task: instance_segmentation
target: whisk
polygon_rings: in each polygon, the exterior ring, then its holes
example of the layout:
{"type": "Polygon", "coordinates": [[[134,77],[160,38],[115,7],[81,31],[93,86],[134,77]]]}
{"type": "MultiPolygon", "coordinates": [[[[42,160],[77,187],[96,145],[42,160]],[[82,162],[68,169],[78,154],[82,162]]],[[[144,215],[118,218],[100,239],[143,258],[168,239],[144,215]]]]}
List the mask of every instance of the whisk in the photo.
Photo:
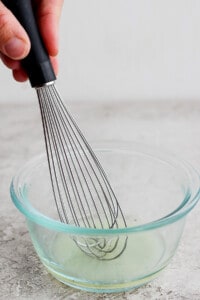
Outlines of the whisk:
{"type": "MultiPolygon", "coordinates": [[[[57,211],[61,222],[81,227],[101,229],[110,229],[122,227],[126,227],[126,221],[121,208],[107,177],[99,161],[76,123],[64,105],[54,83],[56,78],[47,53],[37,27],[32,8],[31,0],[3,0],[4,4],[11,10],[26,30],[29,36],[31,43],[31,50],[27,58],[21,62],[28,75],[32,87],[36,88],[40,109],[45,141],[47,157],[52,188],[57,211]]],[[[127,244],[127,237],[113,238],[111,236],[107,238],[99,236],[93,237],[81,237],[71,236],[78,248],[88,255],[103,260],[110,260],[119,257],[125,249],[127,244]]]]}

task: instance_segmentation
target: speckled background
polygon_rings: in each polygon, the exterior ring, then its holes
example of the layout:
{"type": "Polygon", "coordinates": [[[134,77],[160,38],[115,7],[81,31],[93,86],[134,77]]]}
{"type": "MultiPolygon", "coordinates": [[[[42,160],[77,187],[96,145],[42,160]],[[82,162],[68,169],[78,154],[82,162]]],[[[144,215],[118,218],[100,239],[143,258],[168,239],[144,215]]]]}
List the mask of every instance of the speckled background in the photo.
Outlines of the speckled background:
{"type": "MultiPolygon", "coordinates": [[[[166,299],[199,300],[200,296],[200,209],[199,205],[189,214],[183,236],[177,252],[171,263],[159,278],[145,286],[131,292],[118,294],[93,294],[73,289],[58,282],[49,275],[40,262],[34,250],[28,234],[24,217],[19,213],[12,203],[9,194],[9,185],[12,177],[20,166],[33,156],[44,150],[39,111],[37,102],[28,101],[24,103],[0,103],[0,230],[0,299],[4,300],[21,299],[34,300],[60,299],[80,300],[108,300],[125,299],[129,300],[156,299],[162,300],[166,299]]],[[[161,146],[190,162],[200,171],[200,102],[191,101],[185,102],[172,101],[144,102],[136,102],[82,103],[69,103],[68,106],[89,140],[108,139],[129,139],[139,142],[143,142],[161,146]]]]}

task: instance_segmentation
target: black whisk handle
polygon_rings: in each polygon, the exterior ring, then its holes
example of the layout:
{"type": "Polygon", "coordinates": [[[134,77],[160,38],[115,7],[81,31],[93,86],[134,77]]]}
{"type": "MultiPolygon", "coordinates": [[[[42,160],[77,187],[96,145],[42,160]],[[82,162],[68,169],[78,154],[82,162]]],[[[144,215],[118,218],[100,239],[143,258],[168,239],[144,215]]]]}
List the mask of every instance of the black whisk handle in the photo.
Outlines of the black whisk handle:
{"type": "Polygon", "coordinates": [[[39,31],[32,7],[31,0],[4,0],[2,1],[8,9],[10,9],[15,16],[24,28],[29,36],[31,43],[31,49],[27,57],[22,60],[22,65],[28,75],[32,87],[37,87],[45,85],[47,83],[54,81],[56,77],[47,52],[39,31]]]}

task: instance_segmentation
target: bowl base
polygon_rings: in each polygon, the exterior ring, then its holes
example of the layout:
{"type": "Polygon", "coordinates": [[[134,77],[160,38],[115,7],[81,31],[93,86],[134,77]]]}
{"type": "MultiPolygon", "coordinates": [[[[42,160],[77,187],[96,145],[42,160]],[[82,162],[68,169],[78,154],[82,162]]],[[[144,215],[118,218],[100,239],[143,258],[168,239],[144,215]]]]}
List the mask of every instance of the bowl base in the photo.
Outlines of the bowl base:
{"type": "Polygon", "coordinates": [[[139,288],[139,287],[144,285],[158,277],[165,267],[165,266],[161,269],[154,273],[150,274],[147,276],[141,278],[135,279],[133,281],[117,283],[108,283],[110,284],[104,283],[94,282],[80,281],[79,279],[75,278],[70,278],[61,274],[48,266],[44,264],[50,274],[59,281],[64,284],[77,289],[95,293],[116,293],[125,292],[139,288]]]}
{"type": "Polygon", "coordinates": [[[95,259],[82,251],[81,250],[70,236],[66,236],[66,234],[56,234],[51,236],[51,244],[48,239],[48,245],[49,253],[44,253],[34,239],[33,241],[36,250],[42,262],[53,276],[63,283],[76,288],[92,292],[105,293],[121,292],[133,289],[145,284],[158,276],[159,273],[162,268],[167,265],[168,261],[166,258],[166,246],[162,236],[159,232],[149,231],[136,235],[129,235],[127,245],[125,251],[117,259],[109,260],[103,260],[95,259]]]}

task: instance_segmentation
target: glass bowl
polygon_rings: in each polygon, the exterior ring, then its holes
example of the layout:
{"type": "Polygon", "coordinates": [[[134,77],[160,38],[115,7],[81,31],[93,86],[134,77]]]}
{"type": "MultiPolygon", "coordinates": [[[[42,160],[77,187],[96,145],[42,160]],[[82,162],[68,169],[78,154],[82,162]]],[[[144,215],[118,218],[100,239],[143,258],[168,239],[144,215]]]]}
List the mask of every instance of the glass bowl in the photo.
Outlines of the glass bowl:
{"type": "Polygon", "coordinates": [[[158,149],[153,149],[149,146],[123,142],[103,142],[98,146],[93,146],[95,152],[105,170],[118,199],[127,223],[127,227],[114,229],[98,229],[78,227],[60,222],[53,198],[46,155],[43,154],[33,159],[18,172],[12,181],[10,190],[12,199],[17,208],[25,215],[34,247],[41,261],[51,274],[60,281],[72,287],[94,292],[120,292],[132,289],[151,281],[165,268],[175,253],[183,231],[185,220],[188,213],[198,201],[200,193],[200,182],[198,173],[188,164],[158,149]],[[95,241],[109,245],[117,240],[117,247],[113,251],[123,250],[121,254],[114,259],[98,259],[86,254],[81,247],[85,242],[91,245],[95,241]]]}

